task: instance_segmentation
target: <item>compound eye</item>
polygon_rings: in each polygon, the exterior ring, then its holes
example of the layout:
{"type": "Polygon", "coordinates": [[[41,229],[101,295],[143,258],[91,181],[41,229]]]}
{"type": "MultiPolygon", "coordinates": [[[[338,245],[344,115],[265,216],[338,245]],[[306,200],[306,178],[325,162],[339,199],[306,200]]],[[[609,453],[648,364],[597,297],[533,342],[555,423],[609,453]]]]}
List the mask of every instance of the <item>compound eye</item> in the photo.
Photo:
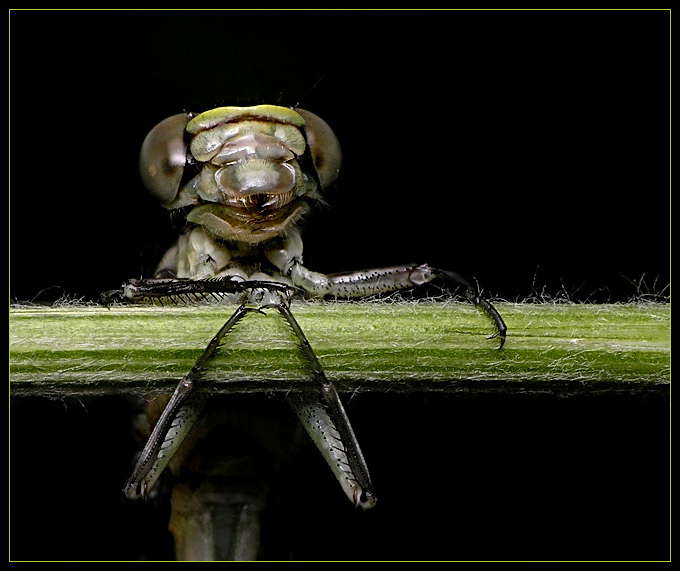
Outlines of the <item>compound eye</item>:
{"type": "Polygon", "coordinates": [[[336,136],[328,124],[315,114],[303,109],[294,109],[306,120],[303,129],[322,188],[327,188],[337,178],[341,164],[342,156],[340,145],[336,136]]]}
{"type": "Polygon", "coordinates": [[[187,147],[184,140],[185,128],[190,118],[188,114],[184,113],[172,116],[158,123],[147,135],[142,145],[139,163],[141,177],[144,184],[153,196],[163,204],[171,203],[178,193],[185,165],[187,161],[187,147]]]}

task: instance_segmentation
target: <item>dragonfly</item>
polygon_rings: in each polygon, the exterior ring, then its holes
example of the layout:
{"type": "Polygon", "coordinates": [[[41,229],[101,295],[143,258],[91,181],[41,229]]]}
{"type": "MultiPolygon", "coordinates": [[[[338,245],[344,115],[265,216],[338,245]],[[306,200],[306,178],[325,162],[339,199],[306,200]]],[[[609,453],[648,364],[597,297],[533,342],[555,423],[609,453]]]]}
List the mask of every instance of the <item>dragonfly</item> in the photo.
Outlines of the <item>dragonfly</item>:
{"type": "Polygon", "coordinates": [[[467,300],[483,311],[492,320],[499,350],[506,340],[507,328],[500,314],[478,289],[457,273],[421,263],[331,274],[315,272],[303,265],[303,244],[300,233],[303,222],[324,201],[324,192],[336,181],[342,161],[341,147],[333,130],[323,119],[308,110],[272,105],[218,107],[201,113],[179,113],[161,121],[146,136],[140,152],[140,171],[143,184],[169,213],[182,232],[162,258],[152,278],[126,280],[119,288],[102,293],[102,303],[187,302],[236,303],[238,307],[209,342],[189,372],[180,381],[152,431],[123,490],[130,499],[147,496],[201,414],[208,396],[201,388],[202,375],[234,326],[253,312],[276,311],[291,330],[312,378],[309,389],[286,397],[352,503],[365,510],[373,507],[377,500],[366,461],[335,385],[329,379],[290,306],[297,295],[315,298],[358,298],[413,288],[436,280],[452,291],[462,289],[467,300]]]}

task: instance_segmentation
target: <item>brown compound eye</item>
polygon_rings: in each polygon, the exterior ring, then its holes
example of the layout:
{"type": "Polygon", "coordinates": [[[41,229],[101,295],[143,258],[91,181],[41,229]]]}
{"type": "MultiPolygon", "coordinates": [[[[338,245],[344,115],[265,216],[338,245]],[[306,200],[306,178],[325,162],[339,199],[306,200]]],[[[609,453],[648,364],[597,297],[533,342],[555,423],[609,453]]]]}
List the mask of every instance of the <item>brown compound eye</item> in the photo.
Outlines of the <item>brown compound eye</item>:
{"type": "Polygon", "coordinates": [[[294,110],[305,119],[305,124],[303,129],[322,188],[327,188],[337,178],[342,160],[342,154],[338,139],[328,124],[314,113],[299,108],[294,110]]]}
{"type": "Polygon", "coordinates": [[[171,203],[177,196],[187,160],[187,147],[185,141],[185,128],[190,119],[190,114],[182,113],[166,118],[155,126],[147,135],[142,145],[139,162],[140,173],[143,183],[152,195],[163,204],[171,203]]]}

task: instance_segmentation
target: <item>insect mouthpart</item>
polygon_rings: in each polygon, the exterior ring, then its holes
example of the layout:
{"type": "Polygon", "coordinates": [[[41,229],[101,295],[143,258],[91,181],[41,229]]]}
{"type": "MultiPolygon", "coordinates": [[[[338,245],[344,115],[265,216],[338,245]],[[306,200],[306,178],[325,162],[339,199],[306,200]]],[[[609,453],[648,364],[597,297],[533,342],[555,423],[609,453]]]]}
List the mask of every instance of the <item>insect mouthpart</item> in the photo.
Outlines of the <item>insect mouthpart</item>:
{"type": "Polygon", "coordinates": [[[265,210],[276,210],[288,204],[294,199],[294,195],[293,191],[278,193],[254,193],[243,196],[239,196],[231,200],[230,204],[242,209],[249,213],[254,213],[265,210]]]}

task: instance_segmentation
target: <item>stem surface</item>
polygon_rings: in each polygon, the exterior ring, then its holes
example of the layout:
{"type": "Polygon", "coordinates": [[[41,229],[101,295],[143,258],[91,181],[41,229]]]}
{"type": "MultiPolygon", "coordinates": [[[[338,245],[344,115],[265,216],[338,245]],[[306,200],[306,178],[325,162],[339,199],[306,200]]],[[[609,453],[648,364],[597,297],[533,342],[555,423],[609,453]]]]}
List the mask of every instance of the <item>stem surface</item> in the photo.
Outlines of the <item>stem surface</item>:
{"type": "MultiPolygon", "coordinates": [[[[485,339],[493,332],[483,314],[467,304],[449,301],[377,302],[294,302],[292,309],[327,374],[340,391],[409,391],[424,390],[477,391],[496,390],[529,392],[599,390],[642,390],[667,386],[670,375],[670,309],[668,304],[496,304],[509,328],[506,348],[497,351],[498,340],[485,339]]],[[[10,386],[12,395],[33,394],[61,395],[83,393],[140,392],[172,389],[190,369],[214,334],[232,313],[236,306],[189,306],[171,307],[117,306],[110,309],[96,306],[75,305],[59,307],[11,307],[10,312],[10,386]]],[[[296,391],[310,381],[289,331],[274,310],[264,315],[251,313],[229,334],[202,379],[203,386],[214,392],[296,391]]]]}

